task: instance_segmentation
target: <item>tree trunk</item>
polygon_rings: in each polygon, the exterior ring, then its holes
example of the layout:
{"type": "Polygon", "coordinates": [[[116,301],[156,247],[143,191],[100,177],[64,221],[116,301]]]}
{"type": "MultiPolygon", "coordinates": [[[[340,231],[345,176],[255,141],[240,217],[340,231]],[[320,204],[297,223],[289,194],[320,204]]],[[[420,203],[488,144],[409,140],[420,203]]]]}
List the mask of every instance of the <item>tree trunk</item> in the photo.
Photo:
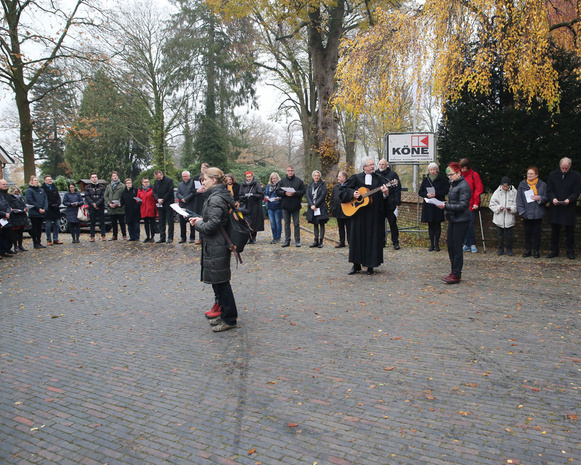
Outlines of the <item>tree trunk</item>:
{"type": "Polygon", "coordinates": [[[323,37],[322,15],[320,9],[314,9],[309,12],[310,23],[309,28],[309,48],[312,61],[314,78],[318,97],[317,117],[318,121],[318,149],[323,179],[334,179],[337,173],[339,160],[338,139],[338,127],[333,110],[329,102],[337,87],[335,79],[335,72],[337,67],[339,56],[338,52],[340,40],[343,33],[343,22],[345,13],[344,0],[338,0],[336,6],[327,10],[329,15],[327,37],[323,37]]]}
{"type": "Polygon", "coordinates": [[[24,165],[24,179],[27,183],[32,175],[36,175],[36,169],[33,142],[33,127],[31,119],[30,103],[28,99],[28,92],[19,86],[16,86],[15,91],[15,98],[18,111],[20,128],[20,140],[22,148],[24,165]]]}

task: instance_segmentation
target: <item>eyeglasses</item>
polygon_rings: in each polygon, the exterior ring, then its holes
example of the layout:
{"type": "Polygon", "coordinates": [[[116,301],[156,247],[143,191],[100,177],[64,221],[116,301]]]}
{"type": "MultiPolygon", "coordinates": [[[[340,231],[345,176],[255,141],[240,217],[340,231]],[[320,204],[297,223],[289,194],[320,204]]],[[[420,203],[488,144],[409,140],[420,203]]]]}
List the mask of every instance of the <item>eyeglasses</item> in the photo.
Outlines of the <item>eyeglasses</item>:
{"type": "Polygon", "coordinates": [[[449,178],[453,177],[458,173],[454,172],[452,173],[448,173],[447,176],[449,178]]]}

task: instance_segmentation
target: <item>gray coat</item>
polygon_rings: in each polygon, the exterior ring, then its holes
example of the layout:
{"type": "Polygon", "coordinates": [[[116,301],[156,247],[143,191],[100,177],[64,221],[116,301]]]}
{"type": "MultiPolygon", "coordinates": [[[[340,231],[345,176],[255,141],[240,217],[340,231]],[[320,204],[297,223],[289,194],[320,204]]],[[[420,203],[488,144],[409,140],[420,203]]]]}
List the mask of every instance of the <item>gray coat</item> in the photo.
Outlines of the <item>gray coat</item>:
{"type": "Polygon", "coordinates": [[[216,185],[207,192],[207,198],[204,204],[202,220],[195,223],[195,228],[202,236],[201,281],[210,284],[217,284],[230,281],[231,275],[230,262],[231,252],[228,248],[228,244],[221,231],[220,226],[227,227],[228,222],[229,208],[234,208],[235,202],[232,196],[225,185],[216,185]]]}
{"type": "Polygon", "coordinates": [[[465,179],[462,176],[460,179],[452,183],[448,195],[448,200],[445,205],[446,217],[450,223],[470,222],[471,218],[469,206],[472,193],[469,185],[465,179]]]}
{"type": "Polygon", "coordinates": [[[528,203],[525,197],[525,191],[531,190],[526,180],[521,181],[518,187],[516,201],[518,214],[523,218],[527,220],[531,220],[542,219],[545,214],[545,205],[548,201],[547,190],[547,185],[539,179],[537,183],[537,193],[542,198],[540,202],[535,201],[528,203]]]}

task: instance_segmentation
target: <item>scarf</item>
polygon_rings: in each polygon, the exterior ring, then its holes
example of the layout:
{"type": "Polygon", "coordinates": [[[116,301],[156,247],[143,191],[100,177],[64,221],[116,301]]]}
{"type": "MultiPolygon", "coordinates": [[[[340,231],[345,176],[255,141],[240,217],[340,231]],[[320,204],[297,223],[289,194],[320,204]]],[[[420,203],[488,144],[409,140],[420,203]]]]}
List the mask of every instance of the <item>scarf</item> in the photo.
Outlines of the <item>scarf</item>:
{"type": "Polygon", "coordinates": [[[537,189],[538,177],[533,181],[528,181],[528,179],[527,178],[527,183],[533,191],[533,192],[535,196],[538,195],[537,189]]]}
{"type": "Polygon", "coordinates": [[[115,192],[120,183],[120,180],[116,181],[112,181],[111,183],[112,191],[115,192]]]}
{"type": "Polygon", "coordinates": [[[438,177],[438,173],[436,174],[428,174],[428,179],[433,183],[436,179],[438,177]]]}

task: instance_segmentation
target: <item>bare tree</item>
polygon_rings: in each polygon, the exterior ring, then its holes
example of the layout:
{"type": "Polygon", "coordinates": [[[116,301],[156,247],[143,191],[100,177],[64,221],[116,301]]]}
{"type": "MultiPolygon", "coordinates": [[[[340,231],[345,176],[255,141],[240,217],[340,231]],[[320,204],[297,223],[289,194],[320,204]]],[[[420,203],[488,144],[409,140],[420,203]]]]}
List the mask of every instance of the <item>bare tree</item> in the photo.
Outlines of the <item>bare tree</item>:
{"type": "MultiPolygon", "coordinates": [[[[85,32],[88,27],[95,26],[95,20],[91,18],[97,10],[92,6],[92,0],[76,0],[70,7],[68,2],[60,2],[56,0],[0,0],[3,8],[2,18],[0,22],[0,82],[8,86],[11,90],[14,96],[18,112],[25,179],[29,178],[36,171],[33,141],[33,123],[31,119],[31,105],[35,100],[30,98],[30,93],[41,75],[46,72],[55,61],[76,57],[86,59],[100,59],[92,50],[85,32]]],[[[36,98],[41,98],[45,93],[36,98]]]]}

